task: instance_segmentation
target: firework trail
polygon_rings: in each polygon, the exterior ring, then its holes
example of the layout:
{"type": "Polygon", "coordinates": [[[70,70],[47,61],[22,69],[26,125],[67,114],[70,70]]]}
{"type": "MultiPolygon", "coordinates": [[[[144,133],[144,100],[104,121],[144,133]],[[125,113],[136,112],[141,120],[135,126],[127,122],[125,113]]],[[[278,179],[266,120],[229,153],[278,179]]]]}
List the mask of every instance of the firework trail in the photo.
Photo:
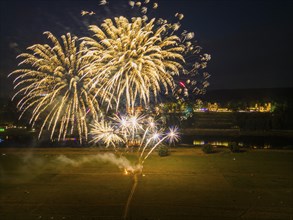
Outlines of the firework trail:
{"type": "Polygon", "coordinates": [[[138,181],[138,177],[136,173],[135,173],[133,177],[133,184],[127,200],[124,210],[124,213],[122,217],[123,220],[126,220],[128,215],[130,205],[134,194],[137,187],[138,181]]]}

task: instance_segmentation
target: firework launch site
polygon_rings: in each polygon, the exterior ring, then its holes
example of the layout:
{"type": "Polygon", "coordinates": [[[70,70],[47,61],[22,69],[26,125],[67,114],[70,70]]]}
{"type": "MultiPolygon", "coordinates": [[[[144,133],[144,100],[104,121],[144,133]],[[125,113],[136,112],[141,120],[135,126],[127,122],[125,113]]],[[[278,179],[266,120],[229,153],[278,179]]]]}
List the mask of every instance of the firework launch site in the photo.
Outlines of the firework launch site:
{"type": "Polygon", "coordinates": [[[137,175],[138,184],[128,209],[127,216],[123,217],[126,204],[133,182],[133,173],[122,172],[124,167],[135,161],[136,153],[115,153],[97,148],[1,148],[0,165],[0,196],[0,216],[1,220],[20,219],[103,219],[107,220],[118,219],[178,220],[185,219],[217,219],[221,220],[248,219],[292,219],[293,196],[292,177],[293,152],[284,150],[247,150],[241,153],[231,153],[228,149],[222,148],[211,154],[205,154],[198,148],[182,148],[172,147],[169,156],[161,157],[155,151],[143,166],[143,172],[137,175]]]}

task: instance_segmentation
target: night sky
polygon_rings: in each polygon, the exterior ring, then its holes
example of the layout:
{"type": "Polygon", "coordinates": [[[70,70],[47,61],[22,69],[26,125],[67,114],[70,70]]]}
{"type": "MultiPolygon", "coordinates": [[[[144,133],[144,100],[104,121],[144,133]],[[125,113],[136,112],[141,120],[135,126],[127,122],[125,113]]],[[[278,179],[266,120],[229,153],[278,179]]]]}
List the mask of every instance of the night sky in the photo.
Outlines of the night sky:
{"type": "MultiPolygon", "coordinates": [[[[207,53],[211,54],[212,58],[207,69],[211,76],[209,89],[261,88],[293,87],[293,79],[292,74],[293,64],[292,50],[293,30],[292,26],[293,16],[293,1],[280,0],[276,1],[247,1],[233,0],[229,1],[165,0],[158,0],[159,6],[157,10],[150,12],[150,17],[154,16],[176,21],[173,16],[177,12],[183,13],[185,16],[182,22],[182,29],[195,32],[197,41],[207,53]]],[[[40,0],[30,1],[2,0],[0,4],[0,26],[1,30],[0,41],[1,56],[0,61],[0,97],[10,96],[12,89],[11,79],[7,79],[7,75],[17,67],[17,62],[15,58],[19,53],[24,52],[27,47],[37,43],[48,43],[42,33],[47,30],[58,36],[70,32],[80,37],[88,35],[87,24],[100,24],[104,18],[122,15],[129,17],[135,15],[135,10],[130,10],[127,1],[110,0],[110,4],[105,6],[99,6],[99,0],[40,0]],[[81,16],[81,10],[93,11],[97,14],[93,16],[81,16]]]]}

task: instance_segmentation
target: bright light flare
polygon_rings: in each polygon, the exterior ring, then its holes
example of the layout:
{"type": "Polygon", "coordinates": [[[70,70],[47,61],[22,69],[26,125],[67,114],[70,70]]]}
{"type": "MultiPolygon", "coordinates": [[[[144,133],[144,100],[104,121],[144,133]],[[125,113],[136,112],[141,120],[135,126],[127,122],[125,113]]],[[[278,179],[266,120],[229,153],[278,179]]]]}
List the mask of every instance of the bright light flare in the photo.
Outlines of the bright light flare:
{"type": "Polygon", "coordinates": [[[126,127],[127,125],[127,120],[125,118],[121,118],[121,125],[122,127],[126,127]]]}
{"type": "Polygon", "coordinates": [[[160,134],[158,133],[154,133],[151,138],[154,140],[158,140],[160,138],[160,134]]]}
{"type": "Polygon", "coordinates": [[[124,169],[124,175],[128,175],[129,173],[129,172],[125,167],[124,169]]]}
{"type": "Polygon", "coordinates": [[[133,115],[130,115],[128,120],[129,128],[133,130],[143,129],[142,125],[145,119],[145,115],[141,115],[137,113],[133,115]]]}
{"type": "Polygon", "coordinates": [[[153,121],[149,123],[149,125],[152,129],[153,128],[155,127],[155,123],[153,121]]]}
{"type": "Polygon", "coordinates": [[[167,135],[167,140],[171,143],[178,142],[180,139],[180,133],[178,131],[178,127],[173,127],[175,128],[169,128],[169,132],[165,135],[167,135]]]}

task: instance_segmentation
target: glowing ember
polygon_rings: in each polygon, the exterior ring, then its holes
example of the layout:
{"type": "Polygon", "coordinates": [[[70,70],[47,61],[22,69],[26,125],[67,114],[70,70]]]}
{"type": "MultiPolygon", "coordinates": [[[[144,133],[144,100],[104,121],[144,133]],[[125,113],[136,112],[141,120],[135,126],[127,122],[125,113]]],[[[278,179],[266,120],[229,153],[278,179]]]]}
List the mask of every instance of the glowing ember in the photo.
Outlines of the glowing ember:
{"type": "Polygon", "coordinates": [[[124,169],[124,174],[127,175],[130,173],[126,170],[128,169],[124,169]]]}

